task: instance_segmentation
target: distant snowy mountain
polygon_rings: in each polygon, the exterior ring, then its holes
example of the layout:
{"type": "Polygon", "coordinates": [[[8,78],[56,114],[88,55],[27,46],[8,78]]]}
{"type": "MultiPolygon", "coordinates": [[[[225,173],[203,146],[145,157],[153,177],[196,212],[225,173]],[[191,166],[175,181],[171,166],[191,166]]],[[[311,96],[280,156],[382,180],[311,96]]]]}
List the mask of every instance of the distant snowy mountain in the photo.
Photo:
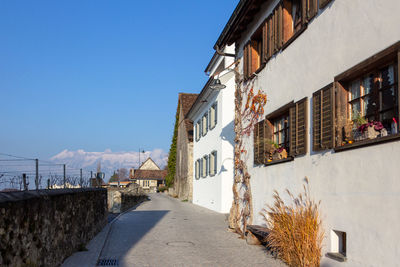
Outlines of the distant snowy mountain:
{"type": "MultiPolygon", "coordinates": [[[[131,167],[137,168],[139,163],[139,152],[135,151],[121,152],[113,152],[109,149],[107,149],[103,152],[90,152],[82,150],[73,151],[65,150],[54,156],[50,160],[55,163],[66,164],[71,168],[82,168],[87,171],[96,171],[98,162],[100,162],[102,171],[105,172],[106,176],[105,180],[107,181],[114,171],[120,168],[125,168],[129,170],[131,167]]],[[[151,157],[158,166],[162,169],[167,164],[168,154],[161,149],[155,149],[151,151],[146,151],[140,154],[140,161],[141,163],[149,157],[151,157]]]]}

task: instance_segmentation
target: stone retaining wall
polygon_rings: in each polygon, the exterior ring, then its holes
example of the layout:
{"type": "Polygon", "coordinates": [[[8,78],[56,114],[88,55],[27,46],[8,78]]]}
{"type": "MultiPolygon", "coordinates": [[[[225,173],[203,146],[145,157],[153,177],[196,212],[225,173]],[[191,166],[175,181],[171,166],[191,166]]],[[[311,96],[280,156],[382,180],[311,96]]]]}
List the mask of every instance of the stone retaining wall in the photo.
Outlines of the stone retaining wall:
{"type": "Polygon", "coordinates": [[[125,211],[134,206],[138,203],[147,198],[146,194],[145,194],[140,186],[136,184],[132,184],[126,188],[108,188],[108,211],[112,213],[120,213],[125,211]]]}
{"type": "Polygon", "coordinates": [[[0,193],[0,266],[59,266],[65,258],[80,249],[84,249],[86,243],[94,237],[107,223],[107,190],[99,188],[89,189],[63,189],[0,193]]]}

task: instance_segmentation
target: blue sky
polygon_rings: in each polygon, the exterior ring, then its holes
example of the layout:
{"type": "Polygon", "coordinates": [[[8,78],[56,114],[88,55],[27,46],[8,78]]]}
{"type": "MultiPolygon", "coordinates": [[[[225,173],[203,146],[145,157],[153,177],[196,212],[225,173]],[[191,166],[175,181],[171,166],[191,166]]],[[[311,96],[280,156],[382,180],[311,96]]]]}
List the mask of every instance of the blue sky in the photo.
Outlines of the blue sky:
{"type": "Polygon", "coordinates": [[[178,92],[199,93],[207,78],[203,71],[214,53],[213,46],[239,0],[219,0],[187,1],[83,0],[43,1],[1,0],[0,8],[0,152],[46,159],[64,150],[103,151],[108,148],[114,151],[137,151],[139,147],[149,151],[158,148],[168,151],[171,139],[178,92]]]}

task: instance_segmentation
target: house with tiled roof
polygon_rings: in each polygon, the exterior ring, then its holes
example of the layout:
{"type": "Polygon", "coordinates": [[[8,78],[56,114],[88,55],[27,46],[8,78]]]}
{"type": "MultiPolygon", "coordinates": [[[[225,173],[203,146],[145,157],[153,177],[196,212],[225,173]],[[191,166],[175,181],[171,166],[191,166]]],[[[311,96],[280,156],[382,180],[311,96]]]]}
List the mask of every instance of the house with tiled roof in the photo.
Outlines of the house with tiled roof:
{"type": "Polygon", "coordinates": [[[142,163],[138,169],[130,169],[130,179],[135,183],[141,186],[145,192],[156,192],[158,187],[165,184],[165,178],[167,174],[167,170],[161,170],[157,164],[150,158],[142,163]]]}
{"type": "Polygon", "coordinates": [[[185,117],[191,108],[194,102],[196,101],[198,94],[179,93],[178,102],[178,112],[179,114],[178,125],[176,159],[176,170],[174,178],[174,194],[178,196],[179,199],[192,201],[193,189],[193,166],[192,162],[193,146],[193,122],[189,119],[185,117]]]}

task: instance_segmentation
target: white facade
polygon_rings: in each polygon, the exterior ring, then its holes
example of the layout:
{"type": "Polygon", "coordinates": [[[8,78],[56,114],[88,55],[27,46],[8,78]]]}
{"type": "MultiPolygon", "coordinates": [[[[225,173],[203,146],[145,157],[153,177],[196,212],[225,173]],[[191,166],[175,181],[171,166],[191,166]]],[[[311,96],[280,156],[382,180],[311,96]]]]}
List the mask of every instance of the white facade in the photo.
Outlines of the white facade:
{"type": "MultiPolygon", "coordinates": [[[[215,78],[219,77],[222,84],[226,85],[226,88],[221,90],[212,90],[206,86],[200,94],[188,115],[191,120],[193,120],[194,128],[193,155],[193,203],[221,213],[228,213],[230,209],[232,202],[233,167],[234,131],[233,127],[234,123],[234,73],[231,69],[223,70],[234,62],[233,58],[216,56],[211,63],[209,67],[210,75],[218,74],[215,78]],[[216,105],[216,124],[211,130],[209,126],[207,133],[198,138],[196,124],[202,121],[204,114],[208,113],[211,119],[210,109],[216,105]],[[216,155],[215,176],[209,166],[213,164],[208,164],[208,169],[206,174],[196,177],[196,166],[196,161],[201,159],[206,156],[212,158],[216,151],[216,155]]],[[[234,53],[234,47],[229,47],[224,52],[234,53]]]]}
{"type": "MultiPolygon", "coordinates": [[[[400,174],[398,166],[400,159],[400,140],[338,152],[331,150],[316,152],[312,151],[312,93],[333,82],[334,77],[338,75],[400,40],[400,1],[396,0],[377,1],[373,0],[334,0],[309,23],[307,29],[287,47],[271,59],[255,78],[255,92],[259,87],[266,92],[268,99],[264,115],[270,114],[291,101],[295,101],[308,97],[308,145],[306,155],[298,157],[291,161],[268,166],[253,164],[253,137],[245,138],[249,155],[247,162],[248,169],[251,175],[251,184],[255,217],[254,224],[265,224],[259,213],[267,204],[273,204],[273,190],[277,190],[284,197],[286,188],[295,194],[301,192],[305,177],[309,177],[311,193],[316,200],[321,200],[322,219],[325,232],[322,266],[399,266],[400,244],[400,232],[398,228],[400,217],[400,174]],[[327,252],[334,252],[339,240],[335,231],[346,232],[346,262],[339,262],[325,256],[327,252]]],[[[256,15],[253,21],[236,45],[239,59],[243,54],[243,47],[248,41],[253,33],[271,12],[273,7],[280,1],[275,1],[271,5],[263,6],[263,11],[256,15]]],[[[201,155],[204,150],[196,149],[197,155],[201,155]]]]}

